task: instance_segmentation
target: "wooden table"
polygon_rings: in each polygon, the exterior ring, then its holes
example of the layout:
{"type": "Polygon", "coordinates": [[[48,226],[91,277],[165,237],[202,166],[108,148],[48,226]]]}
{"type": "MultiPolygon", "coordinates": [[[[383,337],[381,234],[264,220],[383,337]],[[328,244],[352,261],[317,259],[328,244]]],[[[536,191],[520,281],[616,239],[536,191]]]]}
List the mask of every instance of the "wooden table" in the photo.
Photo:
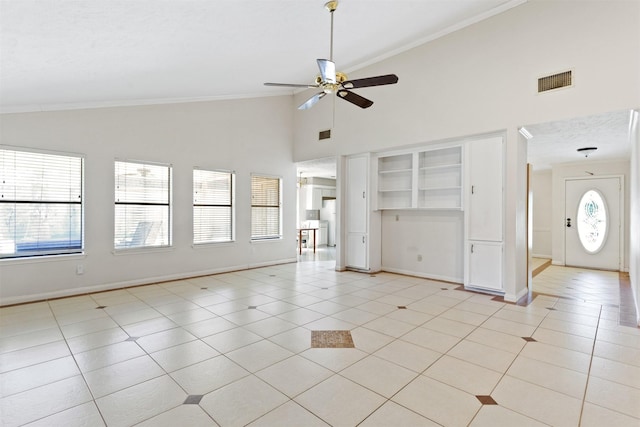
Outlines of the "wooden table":
{"type": "Polygon", "coordinates": [[[314,254],[316,251],[316,232],[319,228],[299,228],[298,231],[299,236],[298,237],[299,253],[301,256],[302,252],[302,235],[303,231],[313,231],[313,246],[314,254]]]}

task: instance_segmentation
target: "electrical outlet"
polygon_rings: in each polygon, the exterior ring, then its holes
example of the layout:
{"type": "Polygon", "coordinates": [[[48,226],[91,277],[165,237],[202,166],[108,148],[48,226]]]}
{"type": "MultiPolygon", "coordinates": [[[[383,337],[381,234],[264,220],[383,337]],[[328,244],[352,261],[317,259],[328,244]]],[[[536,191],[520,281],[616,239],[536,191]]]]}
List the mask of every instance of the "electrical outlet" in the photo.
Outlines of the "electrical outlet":
{"type": "Polygon", "coordinates": [[[421,254],[418,254],[417,257],[417,261],[420,262],[421,262],[423,258],[421,254]]]}
{"type": "Polygon", "coordinates": [[[81,275],[84,274],[84,265],[82,264],[77,264],[76,269],[76,273],[77,275],[81,275]]]}

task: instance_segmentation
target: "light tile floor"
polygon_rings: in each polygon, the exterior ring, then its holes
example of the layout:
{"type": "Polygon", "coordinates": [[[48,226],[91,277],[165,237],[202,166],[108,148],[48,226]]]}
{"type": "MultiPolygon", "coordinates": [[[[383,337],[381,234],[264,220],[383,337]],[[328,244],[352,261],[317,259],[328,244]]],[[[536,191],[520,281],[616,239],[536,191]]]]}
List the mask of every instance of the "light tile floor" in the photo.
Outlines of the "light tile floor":
{"type": "Polygon", "coordinates": [[[544,271],[537,283],[546,295],[558,291],[551,284],[560,284],[559,297],[540,295],[525,307],[493,301],[491,296],[456,290],[457,285],[386,273],[372,275],[333,271],[333,260],[289,264],[10,307],[0,309],[0,414],[1,426],[257,426],[602,426],[640,426],[640,329],[617,325],[617,304],[611,295],[595,290],[598,283],[614,292],[610,273],[585,272],[578,280],[563,268],[554,267],[544,271]],[[350,330],[356,348],[311,348],[311,330],[350,330]],[[588,282],[588,298],[574,299],[581,283],[588,282]],[[490,396],[497,404],[482,404],[477,396],[490,396]]]}

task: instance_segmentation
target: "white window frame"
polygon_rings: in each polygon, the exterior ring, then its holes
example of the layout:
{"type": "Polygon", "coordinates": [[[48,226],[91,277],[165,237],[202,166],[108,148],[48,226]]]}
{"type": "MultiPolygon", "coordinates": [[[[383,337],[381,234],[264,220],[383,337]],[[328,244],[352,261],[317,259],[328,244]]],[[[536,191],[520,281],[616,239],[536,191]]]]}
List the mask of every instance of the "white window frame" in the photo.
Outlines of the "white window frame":
{"type": "MultiPolygon", "coordinates": [[[[58,152],[0,145],[0,210],[9,209],[13,224],[0,223],[0,260],[11,260],[84,253],[84,155],[76,153],[58,152]],[[79,206],[79,214],[70,219],[71,209],[67,212],[66,217],[69,222],[74,221],[66,230],[66,236],[62,238],[51,238],[52,231],[51,226],[58,222],[62,212],[54,210],[56,205],[79,206]],[[41,205],[40,210],[36,209],[38,214],[34,224],[33,217],[35,212],[31,211],[31,217],[25,225],[25,235],[31,230],[32,238],[18,237],[19,222],[23,216],[17,217],[18,205],[41,205]],[[32,179],[36,176],[20,176],[18,169],[8,166],[12,156],[16,162],[18,157],[25,157],[21,160],[26,164],[32,162],[39,170],[41,180],[32,179]],[[35,193],[28,197],[24,194],[26,182],[41,192],[39,196],[35,193]],[[65,179],[56,180],[56,176],[52,172],[56,163],[65,179]],[[69,161],[69,166],[77,161],[77,170],[65,169],[61,166],[64,161],[69,161]],[[78,179],[66,187],[64,181],[73,177],[78,179]],[[39,164],[38,156],[42,156],[39,164]],[[52,184],[59,187],[51,187],[52,184]]],[[[0,213],[0,218],[5,214],[0,213]]]]}
{"type": "MultiPolygon", "coordinates": [[[[172,200],[173,168],[171,164],[135,160],[115,159],[114,164],[114,251],[119,252],[135,250],[145,250],[163,248],[170,248],[172,244],[172,215],[173,205],[172,200]],[[118,176],[119,164],[133,166],[139,171],[151,168],[166,168],[166,170],[159,169],[158,172],[167,173],[166,182],[166,196],[162,193],[162,198],[154,201],[146,201],[141,199],[121,200],[119,190],[120,181],[118,176]],[[129,222],[125,217],[123,221],[118,213],[119,206],[130,207],[137,207],[158,208],[167,207],[166,216],[147,212],[141,220],[136,222],[136,226],[132,227],[133,221],[129,222]],[[118,231],[124,226],[124,232],[118,231]],[[161,240],[160,244],[154,241],[161,240]],[[166,218],[166,224],[163,223],[166,218]],[[122,225],[118,224],[122,221],[122,225]]],[[[140,172],[140,176],[136,176],[137,180],[142,178],[145,184],[153,181],[146,181],[144,173],[140,172]]],[[[147,192],[143,190],[144,196],[150,196],[147,192]]]]}
{"type": "Polygon", "coordinates": [[[251,194],[251,229],[250,233],[252,242],[273,240],[282,238],[283,191],[283,181],[281,176],[277,176],[265,174],[252,173],[251,176],[250,190],[251,194]],[[276,207],[276,205],[270,205],[254,204],[255,197],[253,193],[253,186],[254,178],[260,178],[278,180],[278,231],[271,234],[258,235],[254,234],[254,208],[276,207]]]}
{"type": "Polygon", "coordinates": [[[192,188],[193,186],[193,245],[196,246],[235,242],[235,173],[234,171],[218,169],[213,169],[194,167],[192,175],[193,179],[192,188]],[[199,239],[198,235],[202,234],[200,230],[196,227],[198,221],[197,216],[198,208],[229,208],[229,221],[228,228],[225,232],[229,238],[223,239],[199,239]],[[197,171],[228,176],[230,183],[228,204],[225,200],[216,199],[215,196],[204,194],[203,197],[199,197],[199,192],[206,191],[205,189],[199,188],[196,182],[196,175],[197,171]]]}

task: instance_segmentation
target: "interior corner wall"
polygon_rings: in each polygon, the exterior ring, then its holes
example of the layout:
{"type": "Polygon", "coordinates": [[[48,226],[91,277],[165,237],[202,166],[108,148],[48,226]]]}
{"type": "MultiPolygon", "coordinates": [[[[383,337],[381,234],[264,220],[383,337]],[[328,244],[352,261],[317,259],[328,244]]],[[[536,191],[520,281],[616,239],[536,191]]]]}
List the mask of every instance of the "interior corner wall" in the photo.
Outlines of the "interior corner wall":
{"type": "MultiPolygon", "coordinates": [[[[640,1],[598,1],[580,2],[531,0],[507,11],[349,74],[352,79],[395,72],[400,77],[397,85],[357,89],[358,93],[376,102],[364,111],[343,100],[326,97],[312,109],[294,112],[294,160],[301,161],[332,156],[384,151],[416,144],[424,144],[506,130],[507,172],[506,176],[505,285],[509,293],[516,295],[526,286],[526,245],[521,243],[526,234],[526,210],[521,208],[526,198],[526,183],[522,179],[526,165],[526,149],[516,135],[518,126],[636,108],[640,105],[640,1]],[[537,95],[537,78],[572,69],[576,83],[570,88],[537,95]],[[332,139],[318,142],[318,130],[332,128],[332,139]]],[[[310,95],[306,91],[295,96],[294,102],[300,104],[310,95]]],[[[337,58],[337,68],[341,68],[341,58],[337,58]]],[[[388,237],[382,244],[389,245],[388,237]]]]}
{"type": "Polygon", "coordinates": [[[224,101],[0,115],[1,143],[10,146],[83,154],[85,158],[84,182],[85,218],[85,255],[46,257],[40,259],[0,260],[0,301],[2,305],[211,273],[295,261],[296,169],[292,159],[292,129],[291,96],[224,101]],[[173,164],[172,202],[173,244],[171,249],[113,253],[114,205],[114,163],[115,158],[173,164]],[[192,171],[195,166],[236,171],[235,205],[236,209],[235,242],[194,247],[192,243],[192,171]],[[251,172],[283,177],[283,240],[250,243],[250,178],[251,172]],[[83,264],[84,274],[76,274],[77,264],[83,264]]]}
{"type": "Polygon", "coordinates": [[[637,320],[638,326],[640,326],[640,238],[636,237],[640,235],[640,122],[640,112],[637,110],[632,113],[632,117],[630,131],[631,156],[630,177],[630,216],[629,220],[630,226],[630,236],[634,236],[635,238],[630,239],[629,258],[629,273],[631,286],[635,297],[637,320]]]}
{"type": "Polygon", "coordinates": [[[552,171],[552,262],[556,265],[565,265],[565,242],[564,238],[565,226],[565,179],[579,177],[590,177],[597,178],[601,176],[624,175],[624,227],[623,231],[624,241],[623,267],[626,272],[629,268],[630,243],[632,234],[630,234],[630,200],[631,190],[630,161],[626,160],[618,161],[590,161],[553,165],[552,171]]]}
{"type": "Polygon", "coordinates": [[[552,172],[550,168],[545,170],[535,171],[532,174],[532,184],[533,202],[532,211],[533,229],[532,256],[552,259],[552,240],[551,236],[552,232],[551,228],[552,222],[552,172]]]}

